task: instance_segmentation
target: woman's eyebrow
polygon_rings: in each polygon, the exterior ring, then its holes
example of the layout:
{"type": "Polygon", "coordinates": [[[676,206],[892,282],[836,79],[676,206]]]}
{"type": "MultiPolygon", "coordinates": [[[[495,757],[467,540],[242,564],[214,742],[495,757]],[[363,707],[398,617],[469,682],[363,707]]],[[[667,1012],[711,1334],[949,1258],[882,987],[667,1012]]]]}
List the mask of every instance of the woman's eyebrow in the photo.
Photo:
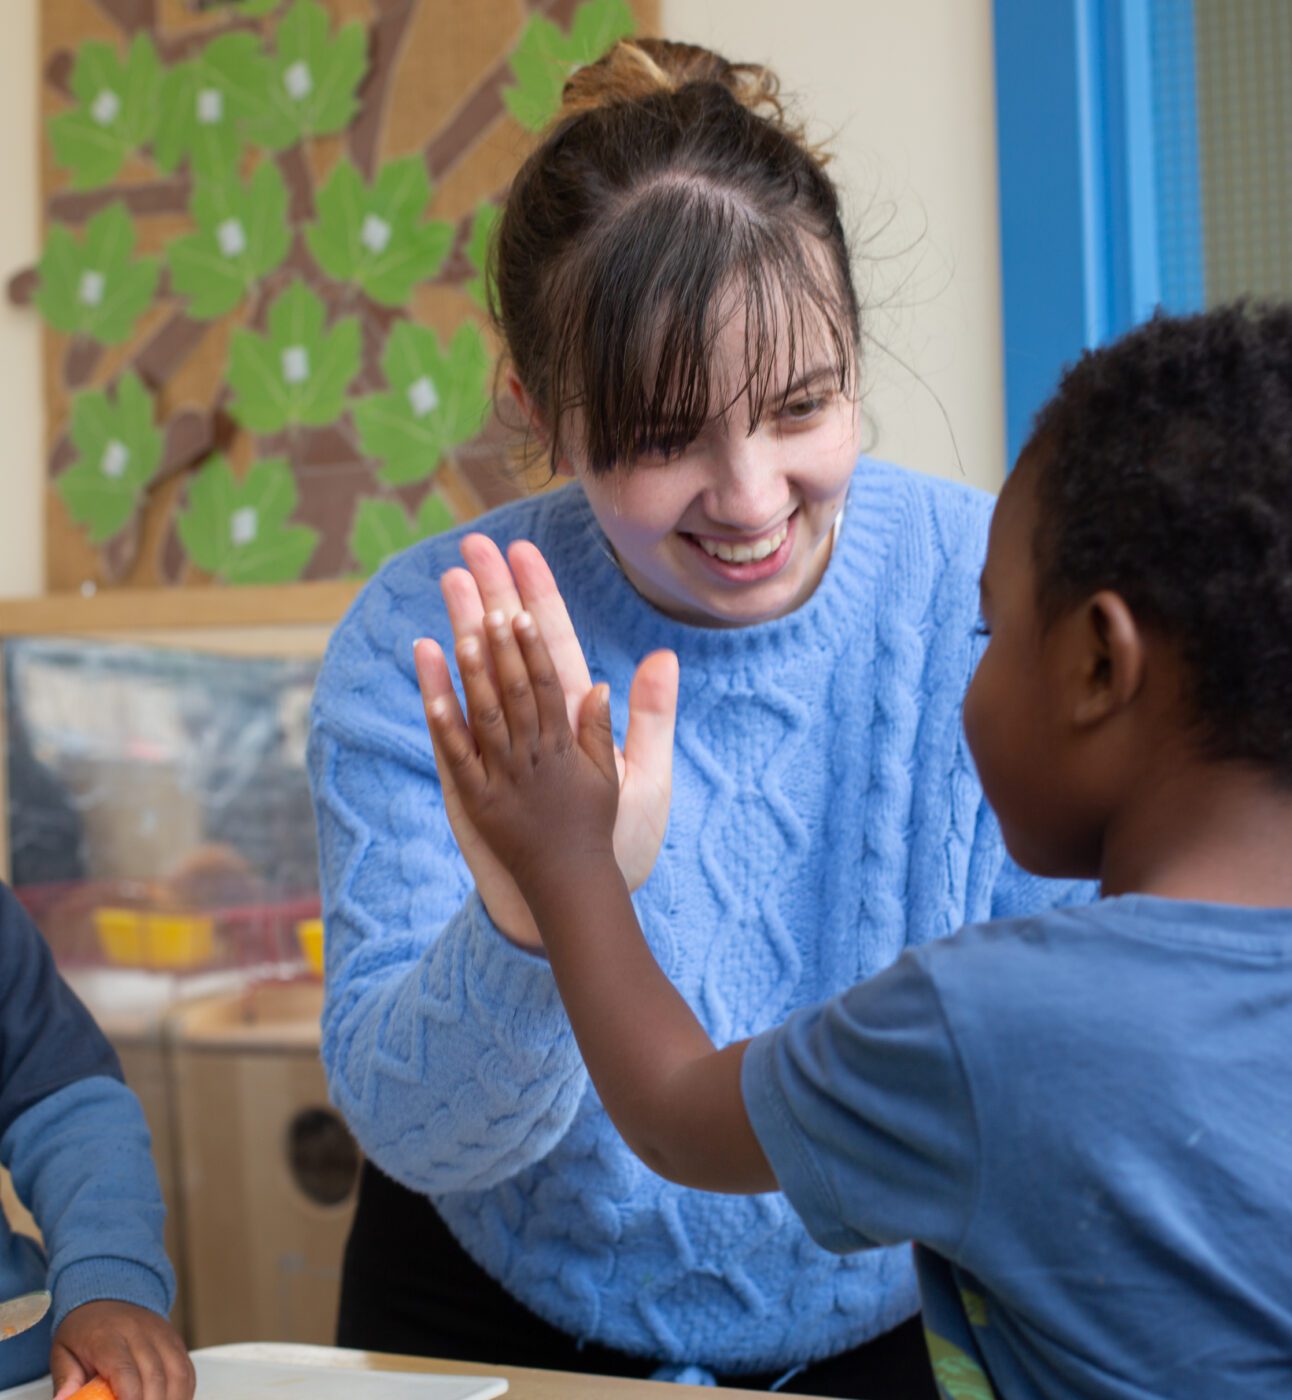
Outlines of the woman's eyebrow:
{"type": "Polygon", "coordinates": [[[828,378],[832,380],[839,378],[839,369],[833,362],[817,364],[803,372],[782,392],[781,401],[786,402],[796,394],[828,378]]]}

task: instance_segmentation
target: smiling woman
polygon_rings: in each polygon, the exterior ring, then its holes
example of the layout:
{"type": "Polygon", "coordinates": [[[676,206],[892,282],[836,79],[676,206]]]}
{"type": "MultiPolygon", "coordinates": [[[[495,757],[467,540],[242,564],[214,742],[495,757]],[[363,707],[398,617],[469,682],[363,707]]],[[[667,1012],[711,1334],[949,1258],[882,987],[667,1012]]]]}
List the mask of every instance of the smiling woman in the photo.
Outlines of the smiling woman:
{"type": "Polygon", "coordinates": [[[561,114],[510,190],[494,251],[497,321],[510,361],[509,387],[554,470],[572,482],[404,553],[367,587],[334,637],[316,693],[310,759],[322,858],[327,990],[322,1043],[333,1095],[368,1156],[344,1271],[340,1339],[345,1345],[882,1400],[933,1396],[907,1251],[838,1258],[814,1245],[781,1196],[713,1197],[648,1174],[619,1139],[590,1086],[531,917],[513,879],[473,831],[427,735],[412,643],[427,696],[455,703],[449,650],[479,647],[485,614],[531,610],[548,641],[570,710],[577,713],[595,680],[610,682],[622,770],[614,848],[653,951],[716,1041],[742,1038],[889,965],[903,950],[974,920],[1048,904],[1071,893],[1037,884],[1008,863],[960,733],[959,706],[980,645],[974,634],[989,498],[858,456],[860,317],[833,183],[783,113],[772,74],[687,45],[624,42],[570,81],[561,114]]]}

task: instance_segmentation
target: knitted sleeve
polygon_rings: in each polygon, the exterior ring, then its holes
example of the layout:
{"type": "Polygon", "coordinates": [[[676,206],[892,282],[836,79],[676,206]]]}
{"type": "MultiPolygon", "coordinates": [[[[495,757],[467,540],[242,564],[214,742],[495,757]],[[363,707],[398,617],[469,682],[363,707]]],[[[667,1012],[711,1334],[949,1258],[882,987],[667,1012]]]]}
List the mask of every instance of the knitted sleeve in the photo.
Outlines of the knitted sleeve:
{"type": "Polygon", "coordinates": [[[586,1075],[546,960],[511,943],[494,927],[473,887],[447,821],[412,664],[412,644],[417,636],[432,636],[451,647],[451,635],[435,581],[452,559],[414,552],[369,584],[332,641],[316,692],[309,750],[309,767],[319,839],[326,959],[322,1054],[334,1101],[364,1149],[386,1173],[426,1194],[493,1186],[546,1155],[567,1130],[586,1085],[586,1075]]]}
{"type": "Polygon", "coordinates": [[[137,1100],[121,1081],[118,1060],[89,1013],[58,974],[46,943],[8,888],[0,884],[0,1158],[41,1229],[48,1253],[50,1287],[54,1295],[53,1326],[80,1303],[106,1298],[132,1302],[166,1314],[174,1297],[174,1277],[161,1245],[164,1211],[143,1113],[137,1100]]]}

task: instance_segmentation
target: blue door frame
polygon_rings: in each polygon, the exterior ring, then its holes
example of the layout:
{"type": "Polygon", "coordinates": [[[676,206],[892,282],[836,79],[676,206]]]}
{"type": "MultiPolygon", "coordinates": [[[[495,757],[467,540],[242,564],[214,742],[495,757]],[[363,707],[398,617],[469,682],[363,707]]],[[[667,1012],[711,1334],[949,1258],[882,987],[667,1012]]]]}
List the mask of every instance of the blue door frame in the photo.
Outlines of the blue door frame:
{"type": "Polygon", "coordinates": [[[994,0],[1007,440],[1011,463],[1027,438],[1032,417],[1056,385],[1061,369],[1087,347],[1103,343],[1146,317],[1163,301],[1181,311],[1201,302],[1200,239],[1188,240],[1188,229],[1199,227],[1196,127],[1192,81],[1192,0],[994,0]],[[1172,82],[1154,82],[1163,56],[1171,63],[1172,82]],[[1172,158],[1158,165],[1158,145],[1169,139],[1172,158]],[[1164,298],[1163,267],[1171,270],[1164,298]]]}

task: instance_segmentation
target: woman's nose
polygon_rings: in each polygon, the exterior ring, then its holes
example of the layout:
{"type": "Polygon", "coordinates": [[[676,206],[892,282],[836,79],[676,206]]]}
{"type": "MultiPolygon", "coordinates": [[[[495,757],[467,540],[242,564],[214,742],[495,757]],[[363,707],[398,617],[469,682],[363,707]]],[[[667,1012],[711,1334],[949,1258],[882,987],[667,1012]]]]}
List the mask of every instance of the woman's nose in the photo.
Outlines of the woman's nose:
{"type": "Polygon", "coordinates": [[[714,523],[746,532],[754,532],[778,523],[784,516],[790,493],[788,481],[778,461],[774,446],[759,441],[759,433],[750,437],[741,435],[712,456],[713,476],[705,492],[705,510],[714,523]]]}

